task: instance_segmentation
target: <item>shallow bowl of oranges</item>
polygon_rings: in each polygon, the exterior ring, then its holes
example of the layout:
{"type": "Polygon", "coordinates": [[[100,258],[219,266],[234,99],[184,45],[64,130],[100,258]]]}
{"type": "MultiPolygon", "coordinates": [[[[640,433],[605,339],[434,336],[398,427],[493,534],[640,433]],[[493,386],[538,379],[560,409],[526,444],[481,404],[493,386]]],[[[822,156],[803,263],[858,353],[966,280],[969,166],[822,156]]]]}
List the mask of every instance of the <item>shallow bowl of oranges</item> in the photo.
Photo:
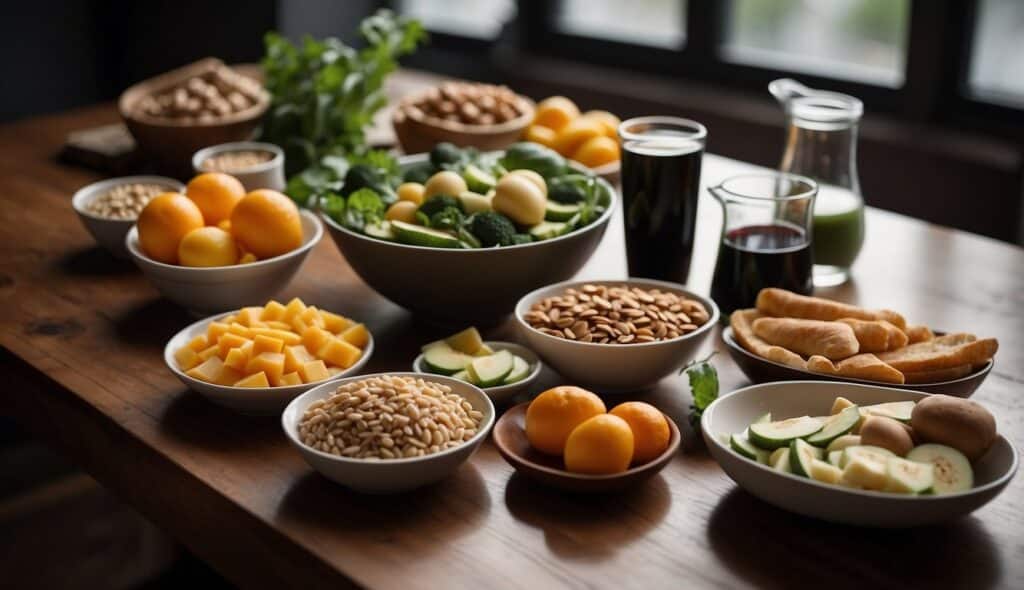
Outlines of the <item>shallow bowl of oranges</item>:
{"type": "Polygon", "coordinates": [[[247,192],[238,180],[224,173],[205,173],[191,179],[183,193],[171,192],[160,194],[150,200],[125,238],[125,244],[130,256],[162,295],[186,309],[206,313],[222,312],[244,304],[260,304],[285,287],[301,266],[310,250],[323,236],[323,226],[313,213],[300,210],[289,197],[266,188],[247,192]]]}
{"type": "Polygon", "coordinates": [[[637,484],[658,473],[673,457],[680,445],[681,435],[674,422],[651,404],[634,401],[624,402],[608,410],[599,396],[576,386],[559,386],[543,392],[532,401],[518,405],[506,411],[494,426],[494,442],[503,458],[522,474],[545,485],[573,492],[596,493],[616,491],[637,484]]]}
{"type": "Polygon", "coordinates": [[[261,306],[246,307],[197,321],[182,330],[168,341],[164,350],[164,359],[167,366],[183,384],[217,404],[248,415],[279,415],[293,398],[319,384],[357,374],[366,365],[374,350],[374,338],[363,324],[342,315],[308,305],[296,298],[284,304],[273,300],[261,306]]]}
{"type": "Polygon", "coordinates": [[[621,155],[617,131],[621,122],[618,116],[606,110],[593,110],[582,112],[572,100],[563,96],[551,96],[537,103],[533,119],[523,132],[522,138],[547,146],[564,156],[587,167],[613,184],[619,182],[621,155]]]}

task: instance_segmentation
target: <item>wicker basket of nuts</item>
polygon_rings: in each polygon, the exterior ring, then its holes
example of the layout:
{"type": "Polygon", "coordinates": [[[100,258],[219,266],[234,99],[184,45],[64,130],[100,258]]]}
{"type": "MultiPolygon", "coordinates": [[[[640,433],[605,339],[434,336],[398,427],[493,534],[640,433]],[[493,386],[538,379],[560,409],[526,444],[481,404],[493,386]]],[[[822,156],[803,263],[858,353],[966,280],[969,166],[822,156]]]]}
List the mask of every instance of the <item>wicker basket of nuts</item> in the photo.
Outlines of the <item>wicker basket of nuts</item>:
{"type": "Polygon", "coordinates": [[[392,120],[399,142],[406,153],[416,153],[428,151],[439,142],[450,142],[461,147],[471,146],[484,150],[500,150],[515,142],[534,117],[534,102],[504,86],[477,83],[449,81],[420,93],[405,98],[395,109],[392,120]]]}

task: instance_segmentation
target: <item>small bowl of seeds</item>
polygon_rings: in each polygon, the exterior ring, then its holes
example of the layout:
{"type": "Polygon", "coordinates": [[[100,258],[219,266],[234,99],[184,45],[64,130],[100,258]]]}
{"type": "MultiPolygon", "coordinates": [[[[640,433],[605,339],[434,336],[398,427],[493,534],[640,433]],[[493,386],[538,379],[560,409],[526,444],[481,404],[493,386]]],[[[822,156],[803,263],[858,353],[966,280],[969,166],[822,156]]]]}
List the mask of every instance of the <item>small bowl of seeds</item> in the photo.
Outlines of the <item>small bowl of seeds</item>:
{"type": "Polygon", "coordinates": [[[185,186],[177,180],[160,176],[132,176],[108,179],[88,185],[77,191],[72,198],[72,205],[85,227],[100,246],[119,258],[129,258],[125,243],[125,236],[136,221],[139,214],[152,198],[164,192],[184,192],[185,186]]]}
{"type": "Polygon", "coordinates": [[[260,142],[231,142],[208,147],[197,151],[192,158],[192,166],[197,174],[209,172],[224,172],[238,178],[248,192],[264,188],[283,192],[285,187],[284,154],[281,148],[273,144],[260,142]]]}
{"type": "Polygon", "coordinates": [[[612,393],[649,389],[665,377],[675,374],[696,356],[719,318],[719,310],[712,300],[675,283],[636,278],[626,280],[574,281],[559,283],[535,290],[519,300],[515,312],[517,324],[526,344],[568,380],[601,392],[612,393]]]}
{"type": "Polygon", "coordinates": [[[447,477],[471,456],[486,437],[496,419],[493,404],[482,390],[464,381],[438,375],[408,372],[356,376],[329,382],[313,388],[292,401],[282,414],[282,425],[287,438],[313,468],[326,477],[359,492],[382,494],[401,492],[423,486],[447,477]]]}

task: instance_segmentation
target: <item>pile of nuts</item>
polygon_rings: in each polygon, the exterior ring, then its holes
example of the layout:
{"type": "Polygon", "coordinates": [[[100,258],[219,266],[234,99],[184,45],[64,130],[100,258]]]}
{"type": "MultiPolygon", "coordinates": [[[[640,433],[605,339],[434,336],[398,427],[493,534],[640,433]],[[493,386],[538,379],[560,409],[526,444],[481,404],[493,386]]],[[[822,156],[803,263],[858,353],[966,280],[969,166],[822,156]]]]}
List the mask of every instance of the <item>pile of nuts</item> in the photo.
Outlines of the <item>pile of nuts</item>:
{"type": "Polygon", "coordinates": [[[309,405],[298,426],[299,438],[305,444],[317,450],[343,457],[374,460],[420,457],[456,447],[468,441],[478,432],[483,415],[466,400],[445,385],[406,376],[383,376],[342,383],[332,395],[309,405]]]}
{"type": "Polygon", "coordinates": [[[136,109],[144,116],[173,119],[184,122],[210,123],[227,116],[249,108],[265,97],[265,91],[256,80],[240,74],[225,66],[218,66],[205,73],[191,78],[183,83],[140,100],[136,109]]]}
{"type": "Polygon", "coordinates": [[[225,172],[227,173],[245,170],[269,161],[275,156],[271,152],[260,150],[243,150],[225,152],[212,156],[202,162],[202,169],[206,171],[215,172],[225,172]]]}
{"type": "Polygon", "coordinates": [[[586,284],[579,289],[569,287],[562,296],[547,297],[533,304],[523,319],[532,327],[548,335],[583,342],[614,344],[646,343],[676,338],[696,330],[709,320],[709,314],[700,302],[667,291],[626,286],[610,286],[586,284]]]}
{"type": "Polygon", "coordinates": [[[414,102],[405,103],[402,108],[402,114],[416,120],[432,119],[456,122],[468,125],[490,125],[503,123],[517,118],[528,112],[529,106],[527,102],[507,87],[479,83],[459,82],[446,82],[437,87],[431,89],[414,102]]]}
{"type": "Polygon", "coordinates": [[[110,219],[129,220],[135,220],[144,208],[152,198],[171,189],[160,185],[131,183],[119,185],[93,199],[85,208],[91,214],[110,219]]]}

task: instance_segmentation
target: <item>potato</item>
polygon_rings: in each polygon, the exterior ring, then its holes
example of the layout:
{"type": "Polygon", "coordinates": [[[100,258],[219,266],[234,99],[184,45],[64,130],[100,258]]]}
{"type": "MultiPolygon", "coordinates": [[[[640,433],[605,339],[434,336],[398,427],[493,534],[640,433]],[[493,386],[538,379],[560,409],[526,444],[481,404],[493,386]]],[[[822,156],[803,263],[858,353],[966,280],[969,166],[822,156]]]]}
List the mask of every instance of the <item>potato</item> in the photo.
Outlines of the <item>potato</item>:
{"type": "Polygon", "coordinates": [[[423,200],[425,201],[437,195],[448,195],[455,197],[468,189],[466,182],[460,175],[452,171],[442,171],[435,174],[429,178],[424,186],[423,200]]]}
{"type": "Polygon", "coordinates": [[[545,196],[547,196],[548,192],[546,181],[538,172],[528,169],[517,169],[508,172],[508,174],[522,175],[529,180],[542,191],[545,196]]]}
{"type": "Polygon", "coordinates": [[[903,424],[891,418],[879,416],[870,416],[863,420],[860,430],[861,444],[884,448],[903,458],[914,446],[914,442],[903,424]]]}
{"type": "Polygon", "coordinates": [[[990,412],[978,403],[965,399],[940,394],[936,394],[919,401],[914,407],[911,417],[911,426],[916,436],[925,442],[943,444],[957,449],[973,462],[982,456],[994,442],[996,435],[996,425],[994,417],[990,412]]]}
{"type": "Polygon", "coordinates": [[[505,215],[520,225],[531,226],[539,223],[544,220],[547,199],[545,195],[527,175],[510,173],[502,177],[495,189],[495,194],[492,203],[494,210],[505,215]]]}
{"type": "Polygon", "coordinates": [[[418,205],[414,202],[405,200],[399,200],[392,204],[385,213],[385,219],[389,221],[402,221],[408,223],[416,223],[416,213],[418,209],[418,205]]]}

